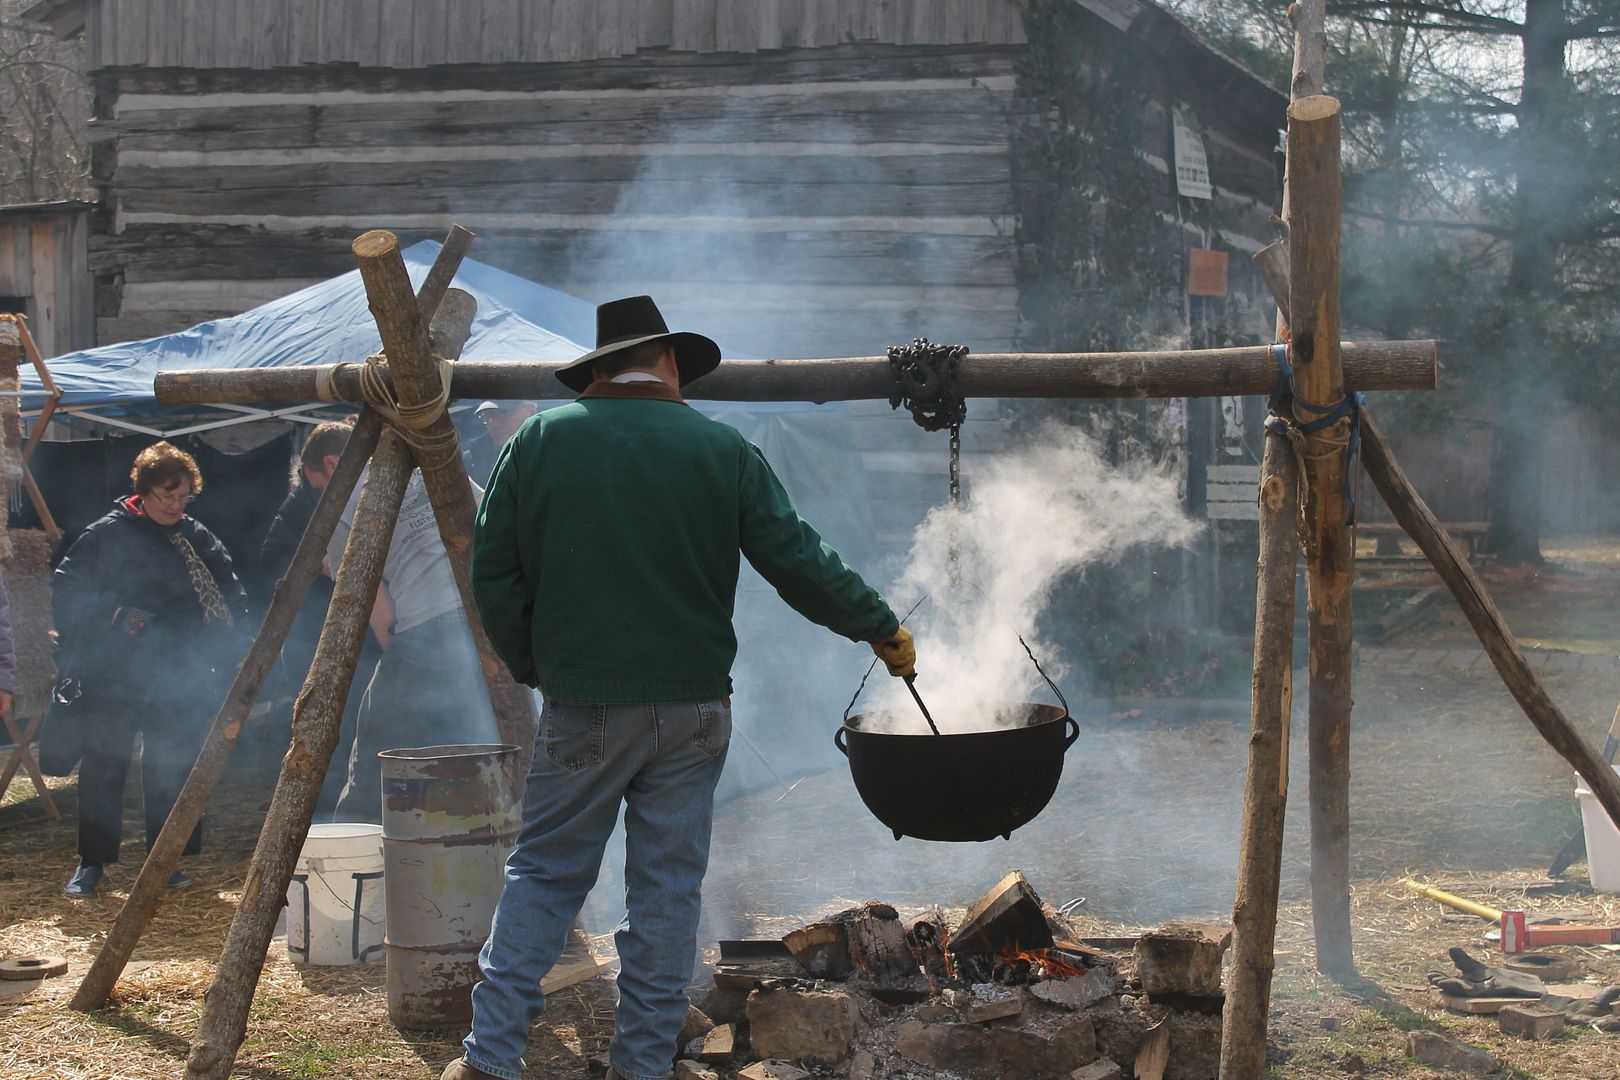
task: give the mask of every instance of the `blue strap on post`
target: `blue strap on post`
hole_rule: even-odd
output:
[[[1275,343],[1270,346],[1272,358],[1279,371],[1268,401],[1268,416],[1265,422],[1266,430],[1285,433],[1287,428],[1294,424],[1291,406],[1293,401],[1291,382],[1293,372],[1288,357],[1288,346],[1284,343]]]
[[[1354,480],[1361,436],[1359,423],[1360,411],[1365,399],[1361,392],[1349,392],[1338,402],[1329,406],[1318,406],[1294,398],[1291,382],[1293,371],[1288,359],[1286,343],[1276,343],[1271,346],[1272,356],[1278,367],[1278,377],[1271,394],[1269,407],[1271,415],[1265,423],[1269,430],[1278,424],[1294,424],[1301,434],[1308,435],[1325,429],[1347,416],[1351,420],[1345,472],[1345,497],[1347,509],[1347,524],[1353,526],[1356,521],[1356,505],[1354,493]],[[1317,418],[1305,423],[1294,422],[1292,412],[1297,408],[1316,414]]]

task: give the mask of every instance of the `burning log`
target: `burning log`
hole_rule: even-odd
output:
[[[855,968],[882,984],[916,976],[918,972],[918,962],[911,949],[897,911],[887,904],[869,902],[854,919],[850,932],[850,955]]]
[[[813,978],[840,980],[848,978],[853,970],[850,951],[848,922],[835,918],[795,930],[784,936],[782,940],[794,957]]]
[[[942,914],[937,908],[916,920],[908,933],[908,939],[919,966],[932,985],[937,986],[951,977],[952,971],[950,959],[946,950],[949,934]]]
[[[791,932],[781,940],[813,978],[844,979],[858,972],[884,985],[916,976],[920,965],[895,907],[871,900],[861,907],[840,912],[828,919]]]
[[[1021,872],[1013,871],[1007,875],[969,909],[963,922],[948,945],[948,950],[960,963],[964,954],[985,954],[995,957],[1015,957],[1019,953],[1052,948],[1054,939],[1040,900]]]

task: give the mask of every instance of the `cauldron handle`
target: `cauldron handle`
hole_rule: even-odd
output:
[[[1066,733],[1064,743],[1064,752],[1077,740],[1079,733],[1079,727],[1077,722],[1073,717],[1066,714],[1063,719],[1066,729]]]
[[[1047,675],[1025,639],[1019,634],[1018,639],[1040,675],[1057,697],[1062,706],[1065,717],[1069,718],[1070,710],[1065,697],[1055,682]],[[1076,734],[1068,739],[1071,743],[1078,734],[1078,725],[1076,724]]]
[[[845,742],[847,729],[841,726],[836,732],[834,738],[835,745],[839,751],[847,757],[848,753],[847,747]],[[1078,728],[1076,728],[1076,736],[1078,733]]]

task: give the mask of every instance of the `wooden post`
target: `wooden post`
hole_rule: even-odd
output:
[[[970,355],[960,371],[959,389],[967,397],[1088,398],[1206,397],[1270,393],[1278,372],[1267,345],[1235,348],[1118,353],[991,353]],[[716,401],[809,401],[886,400],[893,388],[893,374],[885,356],[781,360],[729,360],[687,389],[689,399]],[[338,399],[361,402],[358,364],[305,367],[160,372],[153,382],[158,403],[167,405],[225,403],[294,404],[320,400],[319,383],[329,378]],[[1428,341],[1343,343],[1344,381],[1356,390],[1434,389],[1437,369],[1436,342]],[[458,361],[454,374],[454,396],[466,399],[553,399],[574,396],[553,375],[565,361]]]
[[[292,737],[242,892],[242,897],[222,952],[191,1047],[186,1074],[188,1080],[227,1080],[244,1036],[251,1003],[298,854],[309,827],[328,762],[336,746],[340,724],[404,492],[412,471],[412,454],[402,438],[390,429],[382,434],[360,495],[353,525],[336,578],[333,596],[307,679],[295,705]]]
[[[40,440],[62,397],[62,393],[50,372],[27,326],[26,319],[19,316],[17,322],[21,342],[25,352],[40,378],[42,385],[49,396],[44,404],[21,454],[24,464],[30,460]]]
[[[419,461],[425,489],[430,500],[477,650],[502,739],[520,750],[512,779],[520,793],[532,753],[536,721],[531,691],[515,683],[484,632],[471,591],[470,572],[473,527],[477,509],[470,482],[455,442],[455,428],[448,414],[442,414],[421,433],[428,442],[448,440],[449,451]],[[438,398],[443,384],[394,234],[376,229],[357,238],[352,246],[381,336],[398,400],[406,408],[427,405]]]
[[[1244,1080],[1265,1074],[1266,1040],[1288,780],[1289,735],[1291,713],[1299,477],[1298,460],[1286,434],[1268,430],[1261,471],[1256,617],[1249,748],[1236,901],[1233,909],[1234,956],[1222,1034],[1220,1076],[1225,1080]]]
[[[1421,548],[1458,603],[1504,683],[1548,744],[1577,770],[1612,820],[1620,824],[1620,778],[1561,712],[1533,672],[1517,642],[1473,567],[1419,496],[1395,460],[1387,440],[1370,415],[1362,413],[1362,457],[1366,471],[1397,521]]]
[[[1325,71],[1326,49],[1325,18],[1326,0],[1296,0],[1288,6],[1287,14],[1295,32],[1295,39],[1289,99],[1296,101],[1323,93],[1325,88]],[[1284,219],[1290,218],[1285,194]]]
[[[1347,416],[1306,437],[1303,485],[1310,649],[1309,735],[1312,860],[1311,878],[1317,969],[1340,979],[1354,974],[1349,907],[1349,751],[1352,650],[1351,590],[1354,556],[1346,482],[1351,421]],[[1297,100],[1289,107],[1288,156],[1290,199],[1290,354],[1293,364],[1296,419],[1302,424],[1314,421],[1345,398],[1345,387],[1339,348],[1340,104],[1334,97],[1314,96]]]
[[[307,592],[320,572],[329,541],[381,433],[381,418],[369,408],[362,414],[302,536],[290,565],[278,583],[253,645],[238,668],[195,763],[122,908],[69,1006],[85,1012],[102,1007],[164,896],[169,879],[234,750],[238,736],[275,663]]]
[[[427,321],[431,322],[432,314],[437,311],[454,278],[455,273],[475,238],[475,234],[458,224],[452,226],[441,246],[440,252],[415,295],[417,309],[427,314]],[[459,355],[459,347],[452,352],[443,355]]]

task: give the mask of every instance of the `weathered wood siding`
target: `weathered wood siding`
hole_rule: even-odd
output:
[[[854,42],[906,45],[1018,44],[1025,39],[1015,0],[550,0],[87,0],[85,23],[91,66],[264,69],[340,63],[401,69],[460,64],[581,61],[630,56],[648,48],[707,54],[836,46]]]
[[[409,239],[439,235],[454,221],[480,232],[475,257],[591,299],[649,291],[678,319],[710,329],[738,351],[780,356],[871,352],[923,333],[985,350],[1011,347],[1016,331],[1008,147],[1014,104],[1015,48],[865,50],[848,47],[745,57],[651,55],[624,61],[385,72],[321,69],[270,73],[145,70],[101,74],[101,99],[115,106],[96,126],[98,175],[113,230],[95,241],[94,268],[109,283],[99,334],[106,341],[153,333],[234,312],[351,266],[346,240],[367,227],[390,227]]]
[[[94,300],[88,264],[89,208],[82,204],[46,204],[41,206],[0,208],[0,297],[22,301],[30,331],[45,358],[94,345]]]

